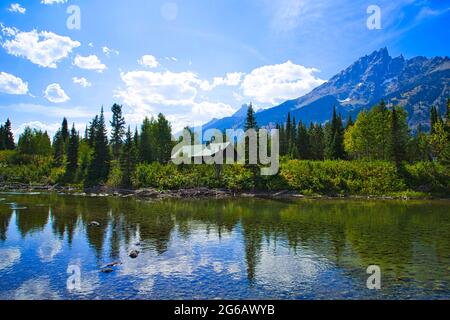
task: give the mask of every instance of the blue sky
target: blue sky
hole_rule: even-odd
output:
[[[252,102],[258,108],[266,108],[303,95],[349,65],[361,56],[386,46],[393,57],[402,54],[407,58],[419,55],[430,57],[450,55],[450,1],[374,0],[278,0],[169,0],[78,0],[2,0],[0,4],[0,122],[10,118],[17,134],[27,125],[47,130],[53,135],[65,115],[82,130],[103,104],[107,113],[114,102],[123,104],[127,120],[133,126],[142,121],[143,117],[164,113],[172,123],[175,132],[187,125],[198,125],[216,117],[231,115],[244,103]],[[369,15],[366,8],[376,4],[381,10],[381,29],[369,30],[366,24]],[[66,10],[73,5],[79,6],[81,29],[69,29],[66,22],[70,15]]]

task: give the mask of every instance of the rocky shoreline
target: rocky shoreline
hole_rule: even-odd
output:
[[[7,185],[0,185],[0,192],[53,192],[78,196],[105,197],[111,196],[127,198],[132,197],[142,200],[154,200],[171,198],[186,199],[190,199],[213,198],[218,199],[238,197],[257,198],[301,198],[305,196],[289,191],[271,192],[250,191],[244,192],[235,192],[223,189],[196,188],[172,190],[158,190],[154,188],[145,188],[136,190],[132,189],[124,189],[102,186],[81,190],[75,187],[55,185],[38,185],[16,184],[9,184]]]
[[[242,191],[236,192],[223,189],[195,188],[188,189],[168,190],[160,190],[152,188],[135,189],[124,189],[101,186],[81,190],[75,187],[56,185],[31,185],[18,183],[14,184],[0,185],[0,192],[27,192],[31,193],[36,192],[51,192],[76,196],[97,197],[111,197],[134,198],[140,200],[186,199],[205,199],[209,198],[214,199],[239,198],[254,198],[280,200],[311,199],[346,199],[389,200],[415,200],[419,199],[430,200],[449,200],[449,198],[435,197],[428,195],[414,197],[403,195],[398,196],[376,195],[304,195],[294,191]]]

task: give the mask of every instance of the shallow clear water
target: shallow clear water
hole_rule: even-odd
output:
[[[187,200],[174,200],[150,203],[130,199],[77,197],[51,194],[0,194],[0,299],[354,299],[358,298],[369,299],[450,299],[450,201],[420,201],[414,202],[338,200],[334,201],[307,200],[295,202],[244,199],[191,201]],[[365,286],[369,275],[365,272],[369,265],[379,265],[382,273],[381,290],[370,290]],[[75,287],[68,286],[68,266],[77,266],[81,272]],[[121,261],[121,265],[114,266],[111,273],[99,272],[105,264]],[[136,259],[131,259],[128,252],[136,248],[141,252]],[[93,221],[100,222],[100,227],[87,225]]]

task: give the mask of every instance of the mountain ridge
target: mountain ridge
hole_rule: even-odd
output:
[[[256,112],[257,123],[262,127],[274,127],[276,123],[285,123],[288,112],[299,121],[306,123],[314,122],[319,123],[324,123],[330,119],[332,115],[333,105],[344,118],[351,115],[354,120],[358,113],[365,109],[369,109],[383,99],[389,107],[400,105],[408,112],[408,123],[413,130],[420,125],[425,129],[429,128],[429,113],[432,106],[444,106],[446,101],[450,96],[450,60],[449,56],[428,58],[421,56],[405,59],[403,55],[392,58],[386,46],[360,58],[348,67],[335,75],[323,84],[317,87],[307,94],[295,99],[285,101],[279,105]],[[221,130],[232,128],[242,128],[245,121],[243,106],[234,115],[221,119],[215,119],[203,125],[203,130],[214,128]],[[446,109],[441,107],[442,114]]]

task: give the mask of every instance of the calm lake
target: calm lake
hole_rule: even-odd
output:
[[[52,194],[24,194],[2,193],[0,197],[0,299],[358,299],[414,299],[450,299],[450,201],[419,201],[303,200],[288,202],[248,199],[208,200],[168,200],[150,203],[131,199],[78,197]],[[369,265],[378,265],[381,269],[381,290],[369,290],[365,284],[369,276],[366,272]],[[113,262],[122,262],[111,267],[110,273],[101,272],[102,267]],[[136,259],[129,258],[129,252],[136,249],[141,253]],[[97,221],[100,226],[90,226],[91,221]]]

